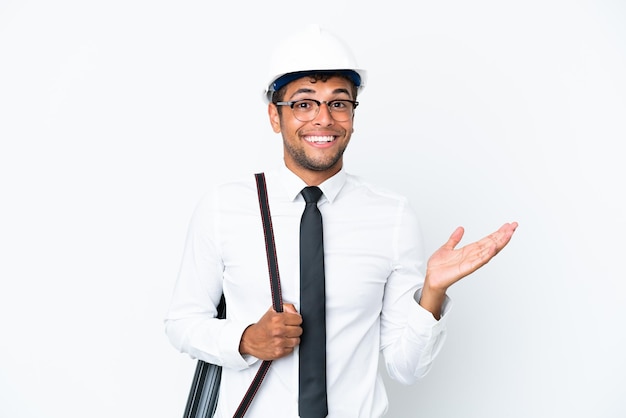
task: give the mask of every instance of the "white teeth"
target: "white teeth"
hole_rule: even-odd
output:
[[[323,143],[330,142],[334,140],[334,136],[307,136],[309,137],[305,137],[305,140],[309,142],[316,143]]]

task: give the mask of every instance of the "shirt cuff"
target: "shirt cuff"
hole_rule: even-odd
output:
[[[258,358],[248,355],[242,355],[239,351],[240,342],[244,331],[252,324],[232,321],[228,321],[228,324],[223,328],[219,344],[220,357],[223,361],[223,367],[238,370],[246,369],[259,360]]]
[[[422,296],[422,288],[419,288],[414,295],[414,299],[418,308],[413,311],[414,321],[426,327],[440,328],[445,327],[445,323],[447,322],[447,315],[450,311],[452,307],[452,300],[446,295],[441,309],[440,320],[436,320],[432,313],[424,308],[419,303]]]

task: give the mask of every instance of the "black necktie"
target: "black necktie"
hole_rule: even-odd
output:
[[[326,388],[326,344],[325,321],[325,285],[322,222],[321,214],[317,206],[317,202],[323,192],[317,187],[305,187],[301,193],[307,203],[301,219],[300,242],[300,310],[303,320],[302,326],[303,332],[299,349],[299,413],[301,418],[322,418],[328,415]]]

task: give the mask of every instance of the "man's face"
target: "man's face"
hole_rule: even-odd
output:
[[[335,121],[326,104],[322,104],[316,117],[312,121],[302,122],[296,118],[292,109],[288,106],[284,106],[280,115],[276,105],[270,103],[268,110],[272,127],[276,133],[281,133],[283,138],[285,165],[309,184],[319,184],[339,171],[342,166],[342,156],[349,142],[353,129],[353,116],[346,121],[340,122]],[[349,81],[341,77],[331,77],[327,81],[313,80],[307,76],[292,82],[287,86],[283,101],[293,101],[307,99],[314,99],[321,102],[342,99],[355,100],[351,93],[352,85]]]

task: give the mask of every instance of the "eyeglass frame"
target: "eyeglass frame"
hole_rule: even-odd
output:
[[[326,101],[321,101],[314,99],[299,99],[301,100],[289,101],[285,101],[273,102],[277,106],[289,106],[294,112],[294,117],[302,122],[309,122],[315,119],[319,114],[320,109],[322,104],[326,104],[326,105],[333,120],[337,120],[334,118],[332,108],[330,105],[334,102],[348,102],[352,104],[352,116],[354,115],[354,111],[360,103],[354,100],[346,99],[337,99]],[[296,116],[296,112],[294,110],[294,105],[299,102],[305,102],[307,101],[313,102],[317,104],[317,109],[315,115],[310,119],[305,121],[301,120]],[[350,117],[344,121],[339,121],[337,122],[344,122],[350,120]]]

